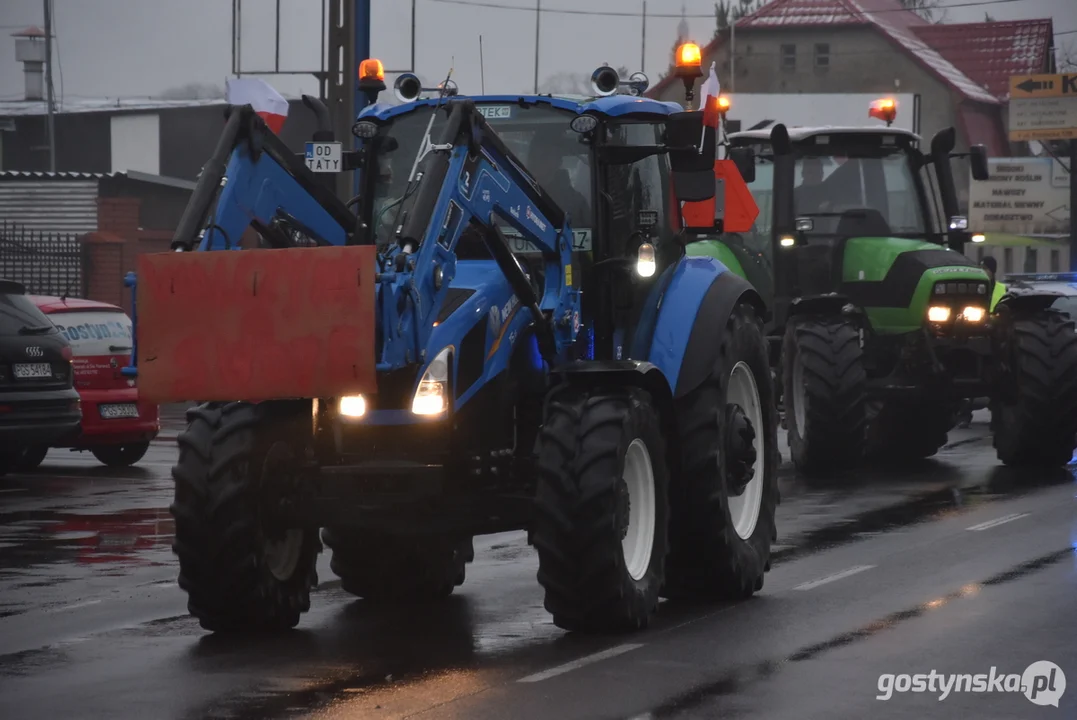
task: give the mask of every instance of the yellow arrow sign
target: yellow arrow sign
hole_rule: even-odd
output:
[[[1011,97],[1077,97],[1077,73],[1069,74],[1045,74],[1010,76],[1010,91]]]

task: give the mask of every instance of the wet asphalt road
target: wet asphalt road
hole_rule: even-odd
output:
[[[433,610],[374,611],[342,591],[328,568],[328,552],[319,559],[320,586],[297,631],[271,638],[225,640],[205,634],[187,614],[170,548],[172,442],[157,442],[140,466],[124,471],[104,469],[89,456],[55,450],[37,472],[0,479],[0,718],[346,718],[591,719],[950,717],[1075,717],[1077,709],[1077,511],[1077,466],[1053,473],[1014,473],[997,466],[984,422],[951,433],[951,446],[916,468],[866,472],[855,491],[811,489],[789,472],[783,477],[776,562],[761,594],[744,603],[690,607],[664,604],[652,629],[632,636],[577,638],[556,629],[543,609],[535,556],[521,532],[479,538],[467,581],[447,603]],[[1039,659],[1055,662],[1070,677],[1059,708],[1035,706],[1022,693],[899,693],[878,701],[881,673],[1019,673]]]

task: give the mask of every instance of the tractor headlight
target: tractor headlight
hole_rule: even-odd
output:
[[[948,321],[951,313],[951,308],[944,306],[929,306],[927,313],[927,317],[930,322],[939,323],[943,323]]]
[[[440,414],[446,411],[448,407],[448,382],[452,348],[448,347],[442,350],[429,365],[421,378],[412,403],[412,412],[417,415],[431,416]]]
[[[654,275],[656,271],[655,247],[650,243],[642,243],[639,248],[638,252],[636,270],[638,275],[642,277],[650,277]]]
[[[360,418],[365,415],[367,408],[366,400],[363,395],[350,395],[340,397],[338,401],[338,411],[339,415],[346,418],[355,419]]]
[[[975,306],[968,306],[963,309],[962,313],[962,317],[966,322],[977,323],[981,322],[984,320],[986,313],[984,308]]]

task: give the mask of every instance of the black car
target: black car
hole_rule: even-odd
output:
[[[0,279],[0,476],[16,468],[27,447],[49,446],[65,435],[78,431],[81,420],[79,396],[73,385],[70,344],[27,296],[25,287],[19,283]]]

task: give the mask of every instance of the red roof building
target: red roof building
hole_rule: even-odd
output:
[[[715,60],[724,89],[733,93],[910,93],[920,95],[921,133],[926,137],[951,124],[959,130],[959,148],[982,142],[994,156],[1010,155],[1005,126],[1009,76],[1016,74],[1053,72],[1053,25],[1050,19],[936,25],[905,9],[898,0],[772,0],[757,11],[737,21],[734,33],[724,32],[704,48],[704,68]],[[681,85],[671,75],[658,82],[647,94],[664,100],[683,101]]]

